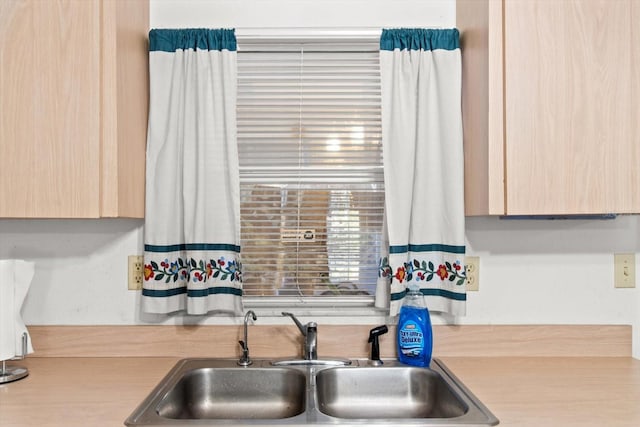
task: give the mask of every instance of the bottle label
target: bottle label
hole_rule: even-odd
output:
[[[423,353],[424,347],[424,339],[423,332],[419,325],[412,321],[407,321],[400,330],[400,350],[405,356],[412,357],[418,357]]]

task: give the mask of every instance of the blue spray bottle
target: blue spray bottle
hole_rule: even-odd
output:
[[[402,363],[422,367],[428,367],[431,360],[433,342],[432,335],[432,328],[429,313],[424,300],[424,297],[417,286],[412,284],[409,289],[400,310],[397,328],[397,346],[398,360]]]

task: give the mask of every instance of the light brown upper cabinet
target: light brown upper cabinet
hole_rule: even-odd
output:
[[[144,217],[144,163],[146,136],[148,96],[148,64],[147,37],[149,22],[148,0],[1,0],[0,9],[0,218],[65,218]]]
[[[465,138],[465,200],[467,215],[529,215],[631,213],[640,213],[640,48],[640,2],[633,0],[457,0],[457,26],[461,32],[463,67],[463,114]]]

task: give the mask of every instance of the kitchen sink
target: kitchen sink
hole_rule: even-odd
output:
[[[394,360],[384,360],[383,366],[373,366],[367,360],[352,360],[350,365],[338,366],[330,364],[297,364],[281,366],[269,360],[254,360],[252,365],[240,368],[234,359],[200,359],[184,359],[179,361],[125,422],[126,426],[304,426],[315,425],[456,426],[486,426],[499,424],[497,419],[437,358],[432,361],[430,368],[420,368],[403,365]]]

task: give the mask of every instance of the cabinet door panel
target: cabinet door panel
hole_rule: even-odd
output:
[[[640,20],[640,2],[636,1],[631,1],[631,17],[630,22],[632,23],[631,54],[631,97],[632,103],[629,120],[633,127],[632,150],[630,155],[631,161],[635,162],[635,166],[629,171],[629,187],[633,195],[629,199],[629,212],[640,213],[640,47],[640,28],[637,24]]]
[[[52,1],[5,1],[0,9],[0,52],[2,59],[0,70],[0,118],[0,158],[6,159],[0,172],[0,192],[4,201],[0,206],[0,217],[95,217],[99,216],[100,180],[100,35],[100,2],[74,0]]]
[[[506,209],[508,214],[529,214],[630,212],[639,209],[638,191],[631,190],[639,185],[637,170],[640,160],[635,149],[632,130],[636,120],[631,111],[631,27],[629,23],[632,2],[599,0],[561,1],[521,0],[505,2],[505,71]]]

